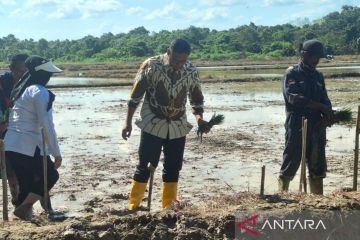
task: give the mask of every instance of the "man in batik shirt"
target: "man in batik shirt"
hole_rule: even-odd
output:
[[[122,132],[122,137],[126,140],[129,138],[132,130],[132,119],[136,109],[145,94],[145,98],[141,110],[141,119],[136,121],[136,125],[141,129],[141,137],[139,149],[139,161],[133,178],[130,196],[130,202],[129,209],[134,209],[138,208],[143,197],[150,174],[148,167],[149,162],[155,168],[158,164],[162,149],[164,154],[164,167],[162,176],[163,180],[162,199],[162,208],[169,208],[176,199],[177,195],[177,185],[179,177],[179,172],[182,166],[186,135],[191,131],[192,125],[187,121],[186,110],[186,104],[188,97],[199,127],[207,123],[202,118],[204,100],[200,85],[199,75],[197,69],[187,60],[190,53],[190,46],[188,42],[182,39],[176,39],[171,44],[166,53],[158,56],[152,57],[143,62],[137,74],[135,82],[128,105],[128,111],[125,125]],[[210,130],[206,128],[206,133]]]

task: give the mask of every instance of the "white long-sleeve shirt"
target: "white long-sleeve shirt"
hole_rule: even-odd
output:
[[[49,92],[44,86],[36,84],[38,85],[32,85],[26,88],[21,97],[16,100],[13,107],[10,112],[8,130],[5,137],[5,151],[11,151],[20,153],[29,156],[34,156],[36,146],[40,148],[42,155],[42,143],[41,128],[45,129],[46,138],[47,154],[49,154],[49,149],[52,156],[61,156],[56,134],[53,123],[52,110],[47,111],[47,107],[49,100]]]

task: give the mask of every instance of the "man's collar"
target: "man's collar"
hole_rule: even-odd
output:
[[[313,68],[308,65],[303,61],[300,61],[300,66],[301,70],[307,73],[314,74],[316,72],[316,68]]]
[[[163,62],[164,66],[168,67],[169,65],[170,67],[170,58],[168,54],[166,53],[164,54],[163,55]]]
[[[170,64],[170,58],[168,54],[166,53],[162,55],[162,58],[163,64],[165,67],[169,67],[172,68],[172,66]],[[182,71],[186,69],[187,63],[188,65],[189,60],[188,59],[184,65],[183,65],[181,69],[177,70],[179,71]]]

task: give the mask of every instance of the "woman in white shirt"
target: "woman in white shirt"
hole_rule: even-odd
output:
[[[19,187],[18,205],[13,214],[22,219],[30,219],[32,214],[32,207],[35,202],[42,199],[44,195],[43,182],[43,164],[42,157],[43,153],[42,144],[41,129],[44,128],[46,136],[48,171],[48,189],[50,190],[55,184],[59,177],[57,170],[61,165],[62,159],[54,127],[52,115],[52,104],[56,96],[45,87],[53,73],[57,73],[63,71],[58,68],[50,61],[38,56],[31,56],[24,62],[28,70],[15,86],[11,94],[11,99],[13,103],[13,107],[10,113],[8,131],[5,137],[5,149],[6,157],[11,165],[18,179]],[[49,152],[55,159],[54,163],[49,156]]]

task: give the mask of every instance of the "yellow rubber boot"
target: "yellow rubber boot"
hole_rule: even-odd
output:
[[[134,180],[132,182],[132,186],[130,194],[130,199],[129,210],[133,210],[139,207],[140,204],[144,196],[145,191],[146,189],[147,183],[138,182]]]
[[[162,200],[162,207],[165,208],[171,208],[173,202],[176,201],[177,193],[177,182],[165,182],[163,183]]]

